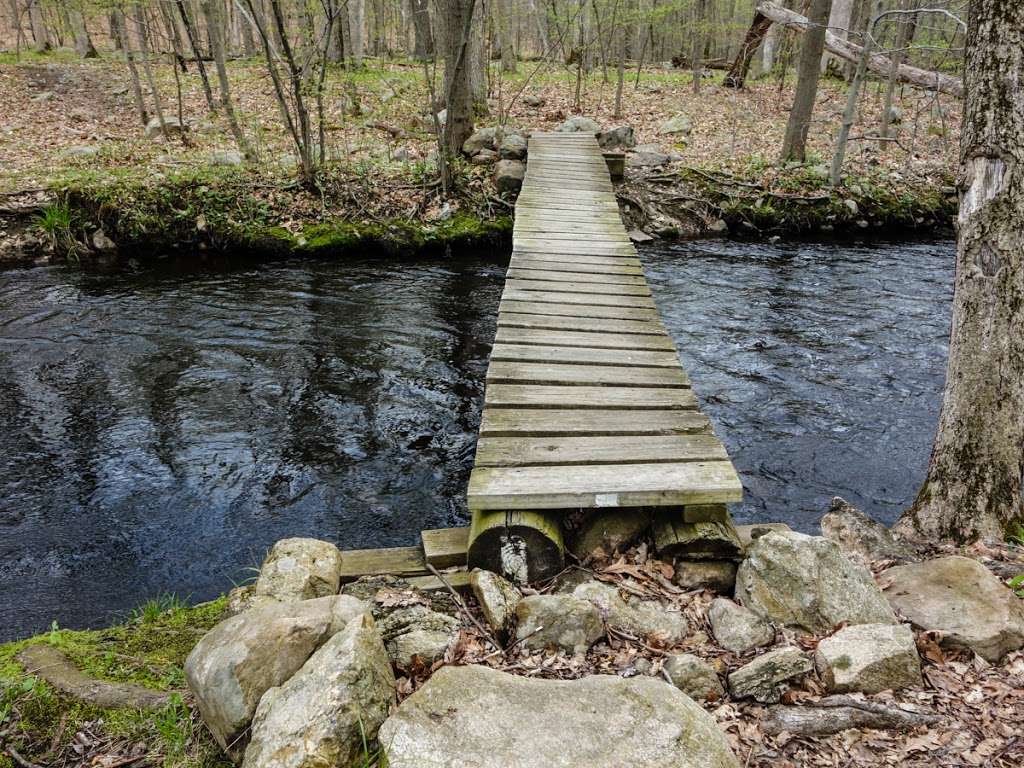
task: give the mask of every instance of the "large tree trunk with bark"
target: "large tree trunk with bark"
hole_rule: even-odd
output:
[[[41,53],[50,50],[52,46],[48,29],[38,0],[28,0],[28,9],[30,25],[34,40],[34,51]]]
[[[446,113],[443,141],[444,148],[452,156],[456,155],[473,130],[473,100],[470,76],[470,40],[475,0],[444,0],[445,24],[446,29],[444,94]]]
[[[797,160],[804,163],[806,156],[806,142],[817,94],[818,82],[820,78],[820,66],[831,0],[812,0],[809,14],[810,25],[805,32],[801,47],[798,69],[798,78],[781,154],[783,160]]]
[[[963,96],[963,86],[961,78],[902,64],[896,70],[896,80],[924,90],[934,90],[958,97]],[[782,7],[771,0],[761,0],[757,6],[756,24],[759,16],[766,17],[772,22],[803,32],[810,26],[809,19],[796,12]],[[826,29],[824,45],[829,52],[854,63],[858,62],[862,53],[862,46],[841,38]],[[749,59],[745,63],[741,60],[744,50],[742,47],[730,73],[732,77],[724,84],[740,87],[744,83],[749,65]],[[868,71],[888,76],[892,65],[891,58],[880,54],[872,54],[867,61]]]
[[[1024,522],[1024,228],[1024,105],[1020,90],[1024,77],[1024,4],[1002,0],[971,0],[966,45],[965,82],[966,95],[961,143],[961,188],[954,304],[946,385],[939,426],[925,482],[915,502],[898,523],[899,532],[918,539],[966,541],[981,538],[1002,539],[1007,531]]]
[[[751,62],[756,51],[764,40],[772,24],[772,20],[762,14],[757,12],[733,63],[724,78],[723,86],[739,89],[744,86]],[[766,63],[766,69],[772,65]]]
[[[434,46],[429,9],[429,0],[411,0],[411,12],[414,31],[414,59],[425,60],[433,56],[434,52]]]
[[[70,23],[74,40],[76,52],[83,58],[97,58],[99,55],[92,41],[86,25],[85,19],[82,9],[75,8],[68,11]]]

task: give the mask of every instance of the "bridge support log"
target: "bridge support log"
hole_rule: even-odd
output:
[[[517,511],[485,511],[477,510],[472,513],[466,564],[470,570],[477,567],[498,572],[506,578],[519,583],[542,581],[557,575],[564,567],[564,546],[559,513],[521,510]]]

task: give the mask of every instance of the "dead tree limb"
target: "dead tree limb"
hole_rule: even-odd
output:
[[[809,20],[799,13],[782,7],[772,0],[762,0],[757,4],[754,22],[723,84],[736,88],[743,87],[753,53],[753,49],[748,50],[748,45],[753,44],[754,50],[761,41],[772,22],[802,32],[810,26]],[[933,90],[960,98],[964,97],[962,78],[902,64],[896,70],[895,79],[923,90]],[[830,31],[826,31],[825,48],[834,55],[851,62],[858,63],[863,51],[862,46],[842,39]],[[888,77],[892,69],[892,59],[880,54],[872,54],[867,59],[867,70]]]
[[[924,725],[934,725],[942,720],[939,716],[915,712],[876,702],[859,700],[849,696],[829,696],[810,706],[776,706],[771,708],[763,726],[766,733],[774,735],[784,731],[799,736],[825,736],[853,728],[907,730]]]

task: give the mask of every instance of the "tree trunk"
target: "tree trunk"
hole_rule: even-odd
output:
[[[473,104],[469,70],[470,66],[470,37],[475,0],[444,0],[446,35],[444,93],[446,120],[443,133],[443,147],[452,158],[460,151],[463,144],[473,131]]]
[[[516,60],[516,54],[511,31],[511,15],[510,0],[492,0],[495,17],[495,26],[498,33],[498,38],[500,49],[502,72],[513,73],[517,71]]]
[[[702,64],[704,51],[707,41],[707,20],[708,13],[707,0],[696,0],[694,8],[693,41],[693,45],[691,65],[692,69],[692,88],[695,94],[700,91],[700,82],[703,70]]]
[[[146,9],[140,4],[135,4],[134,9],[134,19],[139,42],[143,71],[146,77],[152,97],[161,132],[166,140],[170,138],[167,121],[164,116],[162,102],[150,61],[150,49],[148,37],[148,23],[145,17]]]
[[[362,67],[364,54],[365,40],[364,26],[365,18],[365,0],[349,0],[347,5],[350,36],[350,42],[349,49],[352,65],[356,67]]]
[[[896,87],[898,70],[905,57],[905,48],[910,43],[913,27],[913,16],[907,15],[896,15],[896,19],[898,26],[895,48],[891,55],[891,66],[886,87],[880,133],[882,137],[888,137],[892,122],[891,117],[894,96]],[[909,10],[912,4],[912,0],[902,0],[900,9]]]
[[[142,91],[132,43],[128,33],[127,26],[123,12],[119,8],[111,13],[111,19],[115,32],[115,37],[125,57],[126,64],[129,70],[132,86],[133,98],[143,126],[147,125],[149,117],[145,104]]]
[[[190,45],[200,76],[209,111],[215,114],[216,108],[204,61],[200,51],[195,29],[189,16],[183,0],[176,0],[176,5]]]
[[[804,33],[798,64],[798,79],[781,154],[783,160],[796,160],[803,163],[806,158],[806,142],[817,94],[817,89],[821,71],[820,67],[831,0],[812,0],[809,12],[809,21],[811,25]]]
[[[855,71],[854,76],[849,86],[847,102],[843,115],[842,121],[830,169],[830,185],[837,186],[840,182],[843,163],[849,134],[855,119],[857,104],[861,87],[867,71],[867,62],[872,50],[874,38],[869,35],[865,41],[861,58]],[[881,12],[883,0],[876,0],[876,9],[873,19]]]
[[[411,0],[412,10],[412,19],[414,30],[414,59],[425,60],[431,57],[434,52],[434,42],[431,28],[429,8],[429,0]]]
[[[81,10],[77,8],[69,10],[69,19],[71,26],[74,39],[76,52],[83,58],[98,58],[98,53],[92,41],[86,25],[85,18]]]
[[[724,86],[738,89],[743,88],[754,54],[763,41],[766,47],[764,68],[770,71],[772,64],[771,60],[772,56],[768,51],[766,36],[772,24],[772,20],[757,12],[737,55],[723,81]]]
[[[247,159],[252,159],[253,155],[252,149],[243,132],[237,119],[233,104],[226,65],[224,38],[224,33],[226,25],[218,13],[219,0],[203,0],[201,6],[208,27],[211,51],[213,56],[218,77],[221,101],[231,131],[239,149]]]
[[[958,245],[950,351],[942,412],[925,482],[914,504],[898,522],[898,531],[915,538],[963,542],[981,538],[1002,539],[1014,526],[1024,522],[1024,233],[1024,101],[1020,96],[1020,83],[1024,81],[1024,4],[1002,0],[973,0],[970,5],[966,44],[964,117],[961,138],[961,196],[958,220]]]
[[[828,22],[828,30],[840,40],[847,40],[849,36],[850,25],[854,0],[834,0]],[[836,71],[839,66],[839,62],[835,56],[829,52],[823,57],[822,64],[823,71]]]
[[[48,51],[52,48],[50,37],[40,5],[38,0],[28,0],[29,19],[34,41],[34,51],[41,53]]]

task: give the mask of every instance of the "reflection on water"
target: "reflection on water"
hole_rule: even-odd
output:
[[[333,263],[297,261],[244,269],[86,275],[75,269],[37,268],[0,274],[0,640],[60,625],[96,625],[162,591],[206,599],[247,578],[270,544],[285,536],[312,535],[352,548],[412,544],[421,529],[465,523],[464,497],[503,270],[500,253],[470,261]],[[923,474],[936,419],[945,360],[953,252],[952,243],[858,247],[826,245],[770,246],[705,242],[649,251],[644,257],[659,305],[707,410],[741,471],[748,499],[735,510],[741,520],[782,520],[809,531],[836,492],[890,522],[912,496]]]
[[[274,540],[291,535],[320,536],[350,548],[410,544],[421,529],[464,523],[464,488],[472,461],[482,388],[504,265],[484,259],[411,264],[295,262],[245,270],[167,275],[87,275],[71,269],[45,268],[0,273],[0,600],[0,639],[47,627],[53,619],[68,625],[96,624],[162,590],[206,599],[245,577]]]
[[[890,525],[912,499],[922,481],[938,417],[947,356],[955,244],[945,241],[933,243],[869,245],[799,244],[775,245],[723,242],[701,242],[648,251],[644,262],[666,325],[678,345],[702,404],[739,469],[746,492],[745,502],[733,509],[740,522],[782,520],[805,532],[818,533],[817,523],[833,495],[839,495]]]

